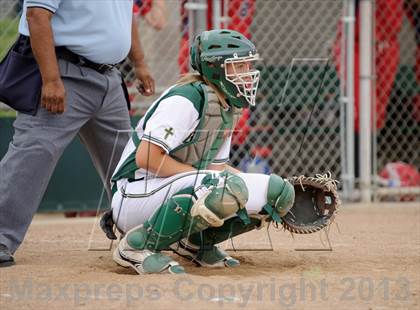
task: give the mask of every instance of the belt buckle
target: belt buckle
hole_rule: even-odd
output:
[[[114,67],[112,65],[106,64],[100,64],[97,69],[97,71],[102,72],[100,73],[105,73],[105,72],[110,70]]]

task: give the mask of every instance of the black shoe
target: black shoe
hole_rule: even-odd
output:
[[[14,259],[12,255],[6,246],[2,244],[0,244],[0,267],[6,267],[14,265],[15,263]]]

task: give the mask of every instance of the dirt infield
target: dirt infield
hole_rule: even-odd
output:
[[[368,206],[344,206],[337,220],[338,226],[334,225],[330,227],[329,237],[332,247],[330,252],[325,233],[320,233],[308,236],[292,236],[288,233],[271,228],[270,233],[274,250],[269,252],[270,244],[267,232],[263,230],[249,233],[234,241],[233,246],[239,251],[230,253],[241,260],[241,266],[234,269],[215,269],[199,268],[184,259],[178,259],[186,268],[188,275],[184,276],[158,275],[138,276],[131,270],[120,267],[113,263],[110,251],[88,251],[88,247],[106,249],[109,245],[96,228],[93,218],[67,219],[57,215],[51,216],[42,215],[35,218],[24,243],[16,255],[17,266],[0,269],[0,309],[124,309],[128,308],[145,309],[228,309],[232,308],[259,309],[418,309],[420,296],[420,204],[411,204]],[[262,251],[246,251],[251,248],[258,248]],[[224,244],[228,248],[232,248],[231,242]]]

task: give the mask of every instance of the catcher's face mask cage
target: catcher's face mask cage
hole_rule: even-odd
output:
[[[226,80],[236,86],[239,95],[244,97],[246,101],[249,105],[255,106],[256,93],[257,91],[260,76],[260,72],[254,68],[254,62],[260,59],[259,58],[258,54],[254,55],[253,56],[251,52],[249,56],[244,57],[240,57],[235,53],[233,58],[229,58],[225,59],[224,63],[225,71],[225,76]]]
[[[242,108],[251,105],[255,105],[255,98],[260,74],[258,70],[253,69],[254,62],[260,59],[253,43],[240,33],[235,31],[223,29],[206,31],[196,37],[190,51],[190,57],[192,68],[196,70],[219,89],[226,97],[227,104]],[[242,69],[247,67],[247,70]]]

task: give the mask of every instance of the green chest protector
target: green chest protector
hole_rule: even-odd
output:
[[[199,115],[199,123],[193,132],[177,147],[170,151],[169,155],[179,161],[191,165],[200,170],[204,169],[210,164],[214,162],[215,158],[226,138],[226,134],[229,134],[234,128],[241,114],[242,109],[232,108],[226,111],[223,109],[215,92],[210,87],[203,83],[199,82],[174,87],[164,96],[145,114],[144,118],[143,129],[145,129],[147,123],[159,105],[163,100],[172,96],[182,96],[190,100],[193,104]],[[130,181],[135,180],[135,172],[139,169],[136,164],[135,159],[136,150],[127,157],[127,158],[114,175],[111,181],[115,184],[116,181],[125,178]],[[132,139],[137,149],[141,141],[136,132],[133,132]],[[115,185],[112,190],[115,191]]]
[[[233,130],[240,116],[242,109],[232,108],[228,110],[224,110],[217,97],[216,92],[204,83],[194,83],[192,87],[200,87],[204,96],[200,116],[200,120],[198,125],[194,132],[179,146],[170,152],[171,156],[181,162],[190,164],[198,169],[204,169],[213,162],[220,148],[226,139],[228,134]]]

